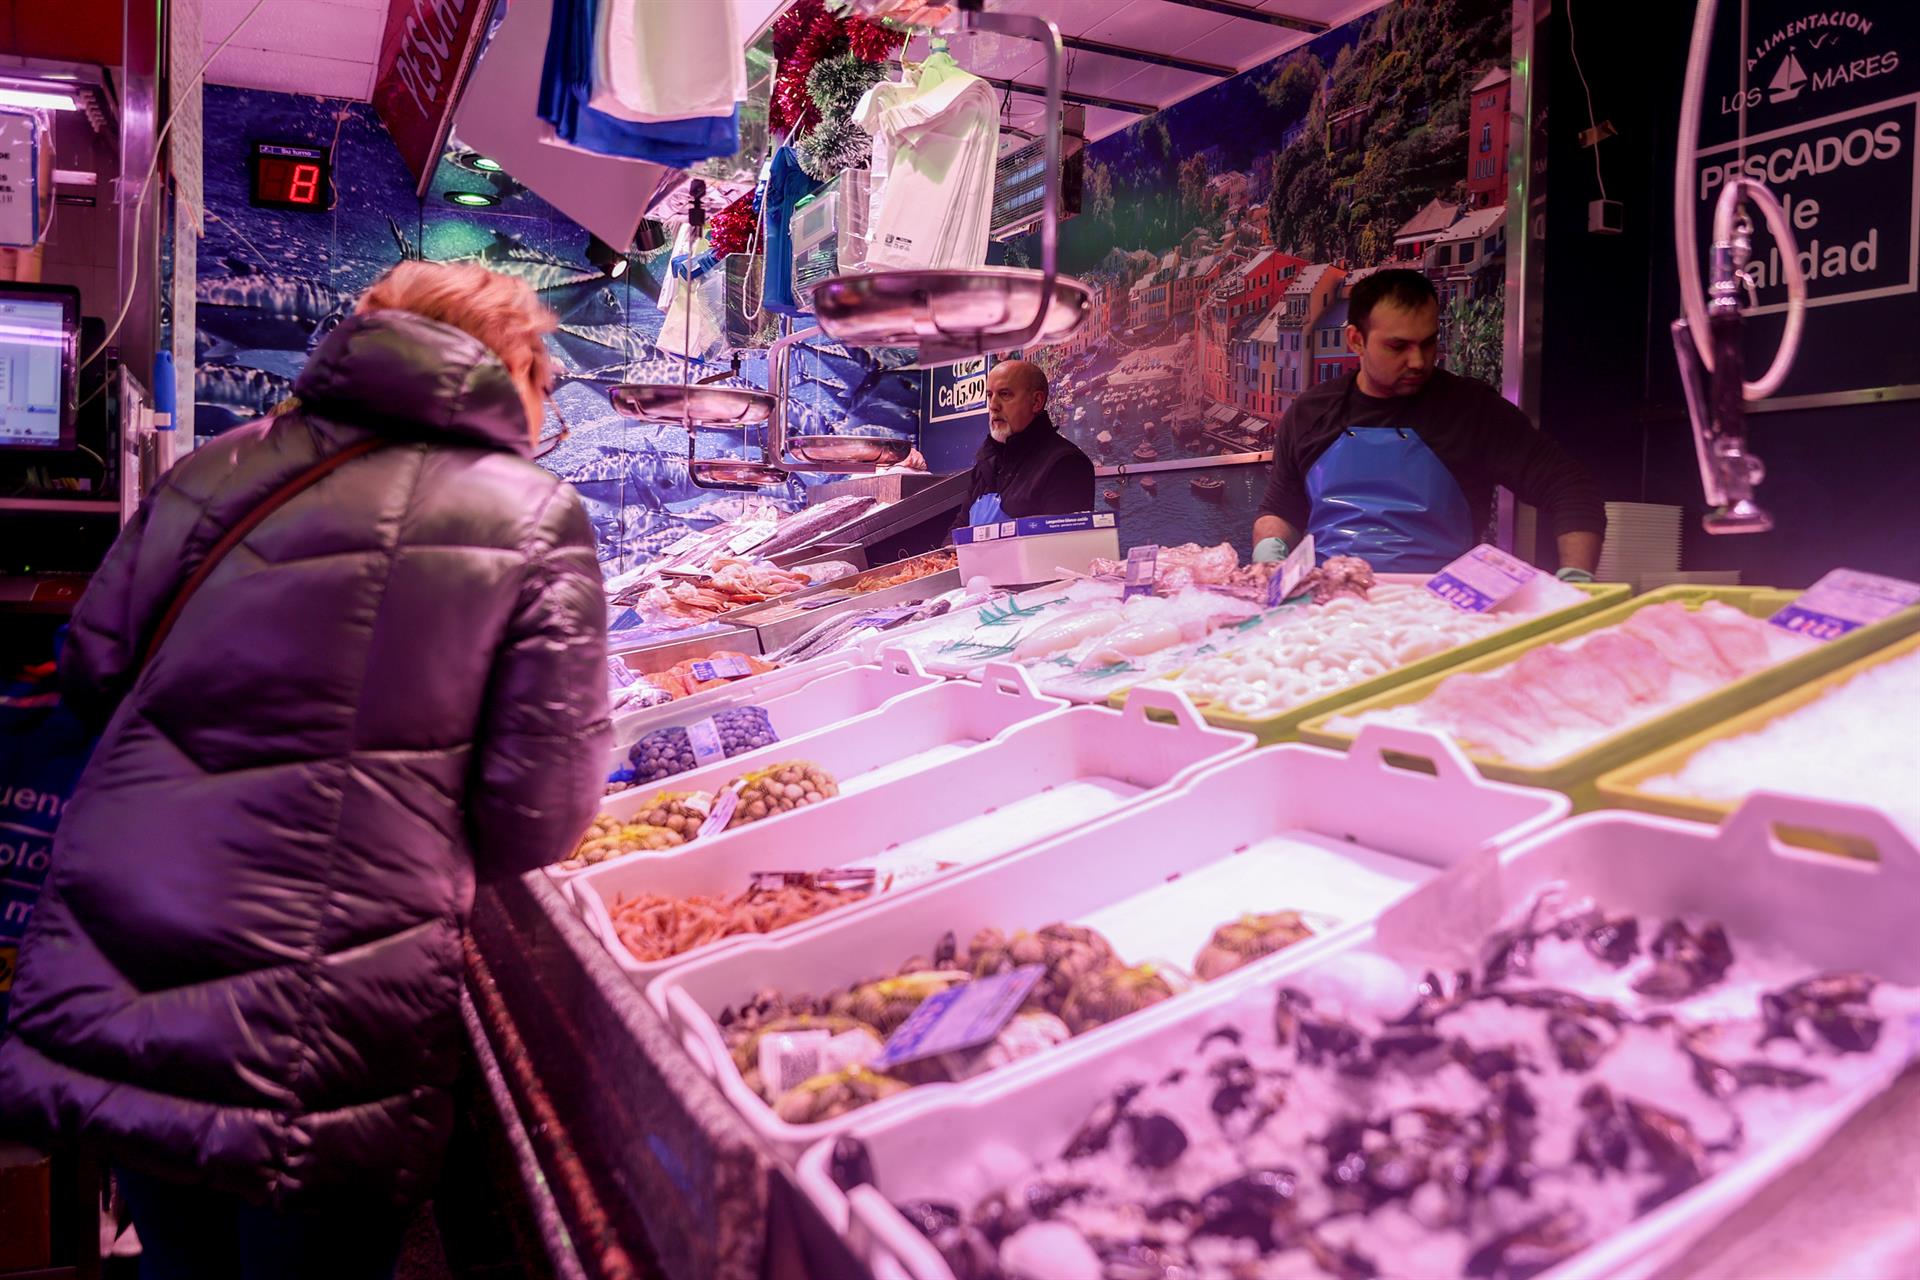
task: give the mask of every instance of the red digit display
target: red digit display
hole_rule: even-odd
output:
[[[323,152],[309,151],[310,159],[300,153],[307,150],[260,143],[256,148],[253,160],[252,203],[258,206],[291,209],[317,209],[325,206],[326,170]]]

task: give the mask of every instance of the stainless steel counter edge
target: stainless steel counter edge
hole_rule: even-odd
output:
[[[772,1158],[541,872],[483,887],[477,895],[469,932],[512,1026],[504,1031],[523,1048],[564,1133],[546,1137],[562,1153],[552,1158],[577,1162],[616,1238],[637,1254],[651,1252],[661,1275],[674,1280],[755,1280],[762,1272]],[[591,1276],[605,1270],[592,1263],[592,1234],[568,1216],[567,1226]],[[482,1027],[497,1050],[503,1044],[502,1028]],[[568,1170],[538,1167],[550,1180]]]

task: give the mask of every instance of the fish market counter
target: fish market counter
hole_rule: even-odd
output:
[[[1804,754],[1835,706],[1920,699],[1920,612],[1899,613],[1821,646],[1767,623],[1791,593],[1639,596],[1548,585],[1478,619],[1455,619],[1416,587],[1329,562],[1276,607],[1227,552],[1164,548],[1153,594],[1126,594],[1113,573],[958,600],[846,648],[830,626],[811,657],[722,683],[709,660],[684,698],[628,713],[602,813],[567,860],[479,892],[468,949],[471,1033],[555,1274],[805,1280],[951,1280],[1224,1274],[1292,1249],[1305,1274],[1704,1278],[1736,1251],[1760,1275],[1913,1273],[1920,1100],[1907,1065],[1920,1041],[1920,951],[1908,923],[1920,873],[1911,818],[1854,779],[1728,798],[1719,825],[1614,809],[1569,817],[1596,794],[1667,802],[1664,778],[1716,783],[1755,752]],[[1815,831],[1865,860],[1806,852]]]

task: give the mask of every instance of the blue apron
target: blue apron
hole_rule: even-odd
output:
[[[1412,428],[1386,427],[1348,427],[1308,470],[1307,487],[1311,503],[1309,525],[1318,558],[1348,554],[1366,560],[1376,571],[1429,573],[1443,568],[1477,544],[1476,524],[1469,503],[1452,473]]]

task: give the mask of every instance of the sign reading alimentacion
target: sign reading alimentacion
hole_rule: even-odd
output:
[[[1751,0],[1742,44],[1739,3],[1720,7],[1692,192],[1697,216],[1697,259],[1705,270],[1715,204],[1730,179],[1743,175],[1765,182],[1785,205],[1808,286],[1809,306],[1800,354],[1780,397],[1791,398],[1905,386],[1920,394],[1920,346],[1907,338],[1920,327],[1920,7],[1916,0],[1858,0],[1845,6],[1817,5],[1804,0]],[[1786,310],[1788,267],[1781,248],[1760,224],[1744,272],[1749,282],[1748,377],[1757,377],[1778,347]]]

